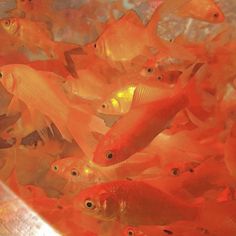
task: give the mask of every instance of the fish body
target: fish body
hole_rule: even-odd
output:
[[[77,71],[78,77],[78,79],[69,79],[65,82],[64,87],[69,96],[74,95],[76,98],[76,96],[89,100],[102,100],[112,87],[112,85],[107,85],[106,80],[103,76],[98,73],[96,73],[91,70],[86,69],[82,69]]]
[[[187,105],[188,99],[186,95],[181,93],[172,97],[143,104],[132,109],[126,114],[117,121],[105,135],[100,141],[95,150],[94,155],[93,161],[100,165],[107,166],[115,164],[125,160],[138,151],[142,149],[148,145],[154,138],[168,126],[175,115]]]
[[[116,220],[123,224],[134,225],[164,225],[183,220],[194,220],[197,215],[197,209],[187,205],[167,194],[145,183],[137,181],[131,181],[126,180],[122,181],[115,181],[97,185],[86,189],[77,196],[74,203],[75,207],[96,218],[107,221]]]

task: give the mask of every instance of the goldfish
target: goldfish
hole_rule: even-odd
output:
[[[158,37],[156,33],[156,29],[158,20],[160,20],[160,14],[164,14],[163,11],[172,11],[177,5],[172,4],[173,7],[169,10],[167,6],[161,11],[162,13],[159,12],[159,8],[157,8],[147,25],[145,27],[136,13],[131,10],[117,21],[110,24],[99,37],[96,42],[92,45],[94,48],[95,54],[102,58],[106,59],[113,62],[126,62],[135,58],[140,55],[146,54],[150,54],[150,48],[156,48],[160,51],[168,50],[171,54],[170,45],[169,45]],[[139,40],[135,40],[138,34],[140,36]],[[180,0],[181,3],[187,0]],[[167,1],[169,6],[170,2]],[[165,5],[165,2],[162,4]],[[173,50],[173,46],[171,49]]]
[[[134,97],[136,89],[139,90],[149,90],[149,91],[150,101],[154,100],[158,98],[162,98],[170,96],[174,93],[173,87],[163,84],[158,81],[147,81],[141,80],[140,82],[138,81],[134,81],[134,82],[116,90],[109,95],[102,104],[99,104],[99,106],[97,110],[99,113],[113,115],[122,115],[130,111]],[[149,100],[145,100],[145,102],[149,101]]]
[[[54,57],[53,54],[53,48],[55,47],[55,43],[52,41],[52,37],[50,33],[42,24],[24,19],[18,18],[9,18],[5,19],[1,19],[1,26],[5,31],[8,34],[12,37],[14,37],[20,46],[29,47],[30,50],[38,52],[39,49],[44,50],[50,58]],[[39,30],[37,31],[31,32],[35,27]]]
[[[87,111],[86,110],[73,108],[73,105],[69,101],[61,89],[49,80],[47,80],[38,72],[30,67],[25,65],[8,65],[0,68],[1,74],[1,82],[7,91],[13,95],[15,100],[19,100],[25,103],[30,113],[31,119],[36,122],[40,130],[42,126],[42,122],[47,123],[47,118],[43,121],[34,120],[36,115],[35,111],[38,111],[50,119],[57,127],[64,138],[70,141],[74,138],[79,142],[82,149],[90,156],[91,152],[89,146],[96,142],[89,130],[85,131],[90,126],[88,125],[86,129],[85,123],[90,123],[91,126],[94,120],[94,130],[97,130],[101,128],[107,130],[102,120],[94,116]],[[77,117],[80,120],[85,119],[81,125],[77,121]],[[35,93],[32,93],[32,89],[34,89]],[[30,79],[33,75],[34,80]],[[46,107],[45,104],[49,104]]]
[[[133,108],[126,114],[117,121],[99,142],[94,153],[93,161],[98,164],[103,166],[107,166],[115,164],[125,160],[138,151],[142,150],[144,148],[161,132],[168,127],[169,124],[178,112],[186,107],[188,103],[188,99],[185,93],[180,93],[169,98],[159,100],[142,104]],[[141,90],[145,95],[145,89]],[[142,97],[142,95],[139,97],[138,99]]]
[[[192,17],[197,19],[206,21],[212,23],[220,23],[224,22],[225,19],[224,14],[215,2],[214,0],[203,0],[199,1],[195,0],[191,0],[183,6],[179,11],[180,15],[183,16],[188,17]]]
[[[40,53],[44,52],[49,59],[58,59],[62,60],[71,72],[75,74],[74,69],[73,61],[68,58],[68,54],[67,52],[72,50],[77,47],[80,55],[81,51],[78,45],[65,43],[60,42],[60,43],[55,42],[51,33],[45,26],[43,23],[32,21],[26,19],[20,18],[8,18],[0,20],[0,24],[3,30],[9,35],[11,39],[15,41],[15,45],[16,49],[23,48],[27,49],[33,53]],[[37,27],[37,31],[32,30]],[[57,45],[60,44],[60,47]]]
[[[164,225],[183,220],[194,220],[197,216],[198,213],[197,208],[190,206],[155,188],[143,182],[123,180],[124,181],[115,181],[93,186],[82,191],[75,198],[74,205],[75,209],[79,209],[88,214],[101,220],[108,221],[114,221],[116,220],[123,224],[134,225]]]

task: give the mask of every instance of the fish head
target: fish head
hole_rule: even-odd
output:
[[[16,18],[4,18],[6,19],[2,19],[1,22],[1,26],[8,34],[13,35],[18,32],[20,24],[19,23],[18,19]]]
[[[0,68],[0,82],[1,82],[3,86],[9,93],[14,94],[16,90],[16,86],[18,82],[18,80],[17,80],[13,70],[11,70],[11,66],[9,65],[8,65]]]
[[[96,55],[101,58],[108,59],[106,58],[111,58],[112,54],[111,50],[109,49],[107,39],[106,41],[105,35],[101,35],[98,39],[93,45],[94,50],[95,54]]]
[[[223,13],[219,8],[217,5],[211,5],[207,8],[206,9],[205,16],[203,16],[204,18],[208,20],[208,22],[213,23],[222,23],[225,19],[225,17]]]
[[[97,110],[99,113],[113,115],[118,115],[123,114],[128,112],[131,106],[131,105],[136,87],[136,86],[131,84],[131,85],[125,87],[116,91],[107,99],[101,104]]]
[[[106,100],[101,104],[99,106],[97,110],[99,113],[103,114],[112,115],[116,115],[121,114],[121,110],[119,101],[115,98],[114,97],[110,98]]]
[[[105,135],[102,140],[98,144],[94,153],[93,162],[101,166],[110,166],[119,163],[124,160],[127,159],[128,153],[126,153],[126,149],[122,148],[123,145],[122,145],[125,140],[120,140],[120,139],[119,135],[111,134],[113,135]]]
[[[119,212],[119,204],[115,194],[108,190],[104,187],[101,185],[97,185],[89,187],[83,190],[76,196],[74,204],[75,209],[77,209],[81,211],[98,219],[109,221],[115,219]]]

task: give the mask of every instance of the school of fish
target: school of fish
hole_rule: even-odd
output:
[[[97,0],[75,1],[18,0],[8,6],[7,0],[1,0],[0,4],[5,10],[0,16],[0,180],[15,192],[21,199],[59,232],[66,236],[214,236],[236,236],[236,35],[233,2],[236,8],[236,1],[196,0]],[[4,209],[10,208],[6,200],[0,210],[0,222],[13,220],[14,214],[8,215]]]

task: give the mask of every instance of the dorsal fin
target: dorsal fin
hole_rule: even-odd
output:
[[[132,104],[132,108],[134,108],[140,105],[154,101],[159,100],[157,99],[162,99],[171,95],[174,93],[174,89],[171,88],[167,89],[163,88],[163,86],[157,86],[153,87],[152,85],[143,84],[139,84],[136,88],[134,94]]]
[[[120,21],[126,21],[139,27],[144,27],[144,26],[142,22],[142,21],[134,10],[130,10],[120,18]]]

